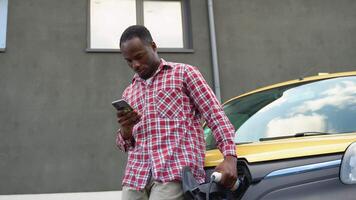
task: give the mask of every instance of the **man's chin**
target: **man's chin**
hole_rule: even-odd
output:
[[[138,73],[139,77],[145,80],[150,78],[153,74],[147,73]]]
[[[139,72],[138,74],[141,79],[145,79],[145,80],[149,78],[147,75],[147,74],[140,73],[142,74],[140,74]]]

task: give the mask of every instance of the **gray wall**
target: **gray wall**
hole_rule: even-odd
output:
[[[223,100],[261,86],[297,78],[306,75],[315,75],[319,72],[335,72],[356,70],[356,1],[352,0],[232,0],[216,0],[214,6],[217,34],[218,53],[222,79],[221,83]]]
[[[118,98],[129,81],[132,73],[118,53],[86,53],[88,0],[9,0],[7,48],[5,53],[0,53],[0,194],[64,192],[114,190],[121,189],[121,180],[126,161],[126,155],[115,148],[115,131],[117,127],[114,111],[110,104],[112,100]],[[298,77],[304,74],[314,74],[318,72],[356,70],[356,1],[348,0],[216,0],[214,6],[222,91],[223,100],[259,86]],[[198,66],[212,87],[212,71],[208,28],[206,0],[191,0],[191,9],[194,53],[173,53],[159,54],[167,60],[185,62]]]
[[[1,93],[0,104],[0,194],[63,192],[113,190],[121,189],[121,180],[126,161],[126,155],[115,148],[115,132],[118,127],[116,123],[114,110],[110,103],[115,99],[121,96],[123,90],[131,81],[132,72],[124,61],[119,53],[86,53],[87,43],[87,18],[88,0],[9,0],[7,48],[5,53],[0,53],[0,89]],[[162,54],[161,56],[169,60],[192,63],[199,66],[211,84],[208,33],[205,1],[195,1],[191,3],[194,8],[192,23],[195,47],[195,54]]]

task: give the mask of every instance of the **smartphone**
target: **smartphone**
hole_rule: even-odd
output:
[[[124,111],[131,111],[134,109],[123,99],[118,99],[120,100],[116,100],[112,102],[112,105],[119,111],[123,110]]]

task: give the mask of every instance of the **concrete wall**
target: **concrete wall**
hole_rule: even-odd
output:
[[[356,1],[349,0],[235,0],[216,0],[214,4],[216,24],[219,61],[222,79],[221,83],[223,99],[227,99],[236,95],[264,85],[292,79],[307,75],[315,75],[319,72],[335,72],[356,70]]]
[[[115,118],[115,112],[111,105],[111,101],[121,96],[122,91],[130,82],[132,73],[128,66],[119,53],[87,53],[87,18],[88,0],[10,0],[9,7],[7,42],[7,48],[5,53],[0,53],[0,89],[1,93],[0,104],[0,194],[97,191],[121,189],[121,180],[126,161],[126,155],[115,148],[115,131],[118,127]],[[160,54],[168,60],[188,62],[199,66],[211,84],[207,19],[205,1],[192,1],[193,15],[194,54]]]
[[[115,136],[114,132],[117,127],[114,111],[110,104],[112,100],[118,98],[130,80],[132,73],[118,53],[86,53],[88,0],[10,0],[9,7],[7,42],[6,53],[0,53],[0,194],[70,192],[117,190],[121,189],[121,180],[126,161],[126,155],[115,149]],[[355,70],[356,60],[356,2],[351,0],[263,0],[218,0],[214,3],[222,92],[223,100],[259,86],[298,77],[305,74],[314,74],[318,72]],[[212,78],[207,9],[206,0],[190,0],[191,8],[194,53],[173,53],[159,54],[167,60],[190,63],[198,66],[212,87]]]

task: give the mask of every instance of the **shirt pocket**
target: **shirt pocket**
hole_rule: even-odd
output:
[[[156,109],[159,117],[162,118],[176,119],[185,117],[184,116],[183,107],[183,99],[182,92],[177,88],[166,88],[162,89],[157,92],[156,101],[157,108]]]

